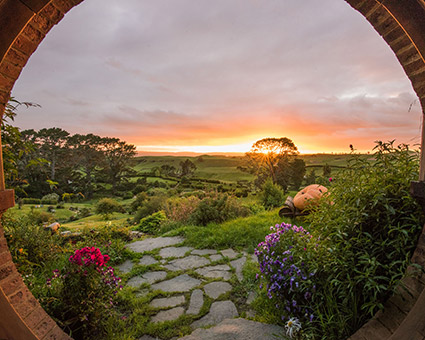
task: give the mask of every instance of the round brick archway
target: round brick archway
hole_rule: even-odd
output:
[[[0,0],[0,113],[2,114],[13,86],[29,58],[52,27],[58,23],[68,11],[84,0]],[[389,45],[394,52],[410,80],[423,108],[425,107],[425,0],[344,0],[366,18]],[[4,236],[3,230],[0,225],[0,339],[70,339],[44,311],[26,287],[15,267]],[[353,340],[400,339],[425,339],[425,276],[417,277],[407,276],[403,279],[405,288],[387,302],[384,311],[379,313],[349,339]],[[0,152],[0,215],[15,204],[13,190],[6,190],[4,185],[2,161]],[[419,182],[412,183],[412,192],[425,208],[425,157],[422,157]],[[411,261],[425,268],[425,234],[423,231]],[[424,132],[422,137],[422,150],[425,151]]]

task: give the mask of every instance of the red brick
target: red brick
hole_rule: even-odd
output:
[[[379,27],[381,25],[389,19],[394,20],[393,18],[384,7],[378,5],[378,7],[372,11],[371,12],[371,13],[367,18],[372,24],[375,28]]]
[[[45,319],[36,327],[32,329],[34,333],[38,338],[42,338],[46,336],[56,325],[56,324],[50,317]]]
[[[17,304],[13,304],[13,306],[18,314],[23,318],[24,318],[34,310],[39,304],[37,300],[29,293],[30,294],[26,295],[26,299],[21,302],[22,303]]]
[[[14,271],[15,267],[13,263],[5,265],[1,267],[0,268],[0,280],[2,280],[10,276]]]
[[[23,53],[12,48],[11,47],[5,57],[5,60],[14,65],[18,66],[23,67],[26,65],[28,58],[28,56]]]
[[[414,61],[418,59],[418,55],[420,56],[417,50],[413,44],[411,46],[406,48],[407,49],[403,49],[396,51],[394,51],[398,59],[402,65],[407,64]]]
[[[11,78],[5,76],[0,74],[0,89],[6,90],[12,88],[15,81],[15,79]]]
[[[355,8],[366,17],[371,16],[381,5],[376,3],[375,1],[371,1],[369,0],[362,4]]]
[[[33,26],[28,24],[29,25],[26,25],[21,35],[25,36],[26,38],[36,44],[38,44],[43,40],[45,36],[42,32],[38,30]]]
[[[6,238],[4,237],[0,237],[0,253],[7,252],[9,252],[9,247],[8,249]]]
[[[52,4],[50,4],[43,8],[43,9],[40,13],[40,15],[46,18],[55,23],[58,23],[64,16],[64,14]]]
[[[414,47],[413,43],[407,35],[403,35],[401,39],[397,39],[397,40],[390,43],[391,48],[396,52],[398,51],[402,51],[412,47],[412,46]]]
[[[7,263],[13,263],[12,261],[12,257],[10,253],[11,252],[4,252],[0,254],[0,266],[2,266],[6,264]]]
[[[57,326],[56,326],[41,340],[72,340],[72,338],[65,333]]]
[[[347,0],[347,1],[351,6],[357,10],[359,10],[359,8],[362,8],[368,5],[371,1],[369,0]]]
[[[400,28],[400,26],[398,22],[391,16],[385,20],[377,26],[375,26],[375,28],[379,33],[382,36],[386,36],[390,34],[395,31],[399,33],[398,28]],[[405,33],[402,29],[402,35],[405,35]]]
[[[402,288],[398,288],[396,293],[390,298],[389,302],[393,304],[404,313],[409,313],[410,310],[413,306],[416,300]]]
[[[370,340],[386,340],[391,336],[391,332],[386,328],[377,320],[376,319],[372,319],[366,324],[358,331],[365,339]]]
[[[22,68],[18,67],[17,67],[6,61],[5,61],[0,64],[0,73],[1,73],[8,76],[13,78],[16,79],[18,78],[21,72]]]
[[[46,35],[50,30],[50,29],[62,19],[64,15],[61,11],[51,4],[45,6],[41,12],[36,15],[30,24],[32,26]]]
[[[55,7],[59,9],[62,13],[66,13],[67,12],[75,6],[82,2],[84,0],[54,0],[52,3]]]
[[[375,316],[391,333],[395,333],[394,332],[403,321],[405,318],[407,314],[398,309],[397,307],[390,302],[387,302],[384,306],[384,310],[380,313]]]
[[[19,35],[17,39],[15,41],[13,45],[13,49],[14,48],[29,56],[32,55],[37,48],[39,44],[32,41],[22,35]]]
[[[409,74],[408,75],[409,79],[413,82],[411,83],[421,82],[425,81],[425,69],[421,68],[420,70],[417,70],[417,72],[413,72]],[[424,258],[425,260],[425,248],[420,247],[418,246],[415,251],[415,252],[420,249],[420,252]]]
[[[3,110],[5,105],[7,103],[10,97],[10,91],[1,91],[0,89],[0,105],[3,106]],[[0,215],[1,217],[1,212]]]
[[[406,33],[405,32],[397,22],[395,22],[395,26],[392,30],[388,29],[388,32],[387,32],[383,34],[383,38],[390,44],[399,40],[400,39],[405,37],[406,35]]]
[[[24,318],[25,323],[32,329],[36,328],[44,319],[50,319],[50,316],[45,312],[41,306],[37,306],[31,313]]]
[[[2,288],[5,295],[8,296],[14,293],[18,290],[23,288],[24,284],[20,275],[16,270],[11,276],[1,282],[1,288]]]

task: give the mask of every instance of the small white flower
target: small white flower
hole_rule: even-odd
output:
[[[293,337],[302,327],[300,321],[296,318],[290,318],[287,322],[285,326],[286,330],[286,335],[290,337],[288,338],[293,338]]]

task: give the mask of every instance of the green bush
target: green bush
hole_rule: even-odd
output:
[[[133,212],[137,211],[138,208],[142,207],[144,202],[148,199],[148,195],[144,192],[141,192],[137,194],[135,200],[132,202],[130,206],[130,210]]]
[[[123,208],[116,200],[109,198],[102,198],[96,205],[96,213],[104,216],[105,219],[108,219],[110,214],[111,215],[115,212],[123,212]]]
[[[22,200],[23,204],[31,204],[40,205],[41,203],[41,199],[33,198],[23,198]]]
[[[55,219],[52,213],[46,211],[42,211],[38,209],[31,209],[30,214],[29,212],[28,217],[33,224],[38,225],[42,225],[46,224],[53,223]]]
[[[158,195],[160,196],[152,196],[137,209],[135,216],[133,219],[133,223],[134,223],[138,224],[142,218],[146,217],[150,215],[163,209],[166,199],[166,197],[162,195]]]
[[[158,212],[154,213],[153,214],[142,219],[141,219],[140,223],[135,229],[142,232],[150,234],[156,234],[159,230],[162,223],[167,219],[165,214],[162,210]]]
[[[276,184],[274,184],[272,180],[268,179],[265,183],[262,188],[262,203],[267,210],[282,206],[284,202],[285,199],[283,190]]]
[[[54,205],[58,204],[59,198],[60,198],[58,194],[54,193],[50,193],[52,194],[48,194],[42,197],[41,202],[41,204],[47,204]]]
[[[168,199],[164,206],[164,211],[168,219],[174,222],[180,222],[185,223],[189,222],[190,218],[192,214],[196,209],[200,201],[199,197],[193,196],[189,196],[190,197]]]
[[[221,223],[230,219],[247,216],[251,213],[249,209],[241,205],[239,201],[235,198],[226,194],[214,193],[201,200],[191,215],[189,220],[196,225],[206,225],[211,222],[216,223]]]
[[[418,154],[410,151],[407,145],[394,146],[393,142],[387,143],[378,142],[372,161],[354,155],[347,169],[339,174],[337,180],[333,181],[329,196],[324,198],[318,207],[313,210],[308,219],[311,224],[310,228],[322,241],[328,250],[328,256],[320,265],[320,270],[316,278],[318,285],[317,298],[315,302],[316,326],[319,334],[327,334],[328,338],[337,339],[349,336],[379,310],[383,307],[383,303],[394,291],[405,272],[417,242],[424,221],[421,209],[409,193],[410,182],[418,179]]]
[[[74,339],[95,339],[104,338],[108,319],[113,316],[118,317],[116,308],[116,294],[122,287],[120,278],[116,277],[113,268],[105,266],[110,256],[101,253],[100,248],[90,247],[75,250],[63,268],[54,269],[52,277],[47,279],[47,288],[37,297],[45,309],[63,329],[71,333]]]
[[[39,224],[35,224],[32,216],[26,216],[16,217],[8,212],[2,217],[2,225],[4,229],[6,238],[8,242],[8,246],[14,261],[20,272],[26,274],[32,272],[34,267],[42,267],[48,262],[53,260],[61,250],[61,240],[59,235],[50,233],[50,230],[46,230]]]

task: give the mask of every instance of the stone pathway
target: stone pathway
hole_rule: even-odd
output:
[[[168,297],[154,298],[150,303],[150,307],[158,309],[157,313],[151,317],[150,322],[154,323],[175,320],[185,314],[194,316],[196,320],[190,325],[194,331],[191,335],[180,338],[186,340],[209,339],[236,340],[241,339],[273,339],[267,336],[272,331],[282,334],[282,330],[272,326],[242,319],[233,319],[239,315],[236,305],[227,297],[233,288],[229,282],[234,274],[237,280],[242,281],[243,277],[242,269],[247,259],[247,254],[228,249],[220,251],[209,249],[195,249],[185,246],[178,246],[185,240],[180,237],[156,237],[130,243],[127,248],[137,253],[142,253],[155,251],[159,255],[146,254],[140,259],[139,264],[153,267],[151,270],[129,279],[126,284],[139,290],[135,296],[145,295],[150,291],[158,290],[168,293]],[[129,273],[134,265],[132,261],[128,260],[117,267],[122,273]],[[210,306],[207,313],[201,311],[206,301],[209,301]],[[138,340],[149,340],[156,339],[146,335]],[[215,326],[207,329],[201,328]],[[253,328],[259,330],[254,332]],[[224,336],[223,330],[227,332]],[[229,331],[232,335],[227,335]]]

